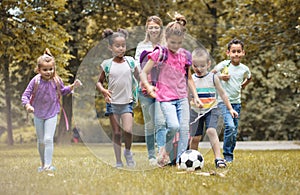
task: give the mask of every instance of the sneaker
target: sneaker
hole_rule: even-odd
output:
[[[122,168],[123,167],[123,163],[121,162],[117,162],[115,166],[115,168]]]
[[[53,172],[57,169],[53,166],[47,166],[43,168],[45,169],[43,170]]]
[[[38,166],[38,171],[39,173],[44,171],[44,168],[40,166],[39,168]]]
[[[149,165],[152,166],[157,166],[157,162],[158,163],[156,158],[153,158],[149,159]]]
[[[133,159],[133,155],[131,151],[124,150],[124,156],[126,160],[126,162],[128,167],[134,167],[135,165],[135,161]]]

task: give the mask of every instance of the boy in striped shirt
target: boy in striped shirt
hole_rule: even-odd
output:
[[[215,164],[216,168],[225,168],[227,163],[221,158],[221,154],[219,140],[218,135],[216,130],[218,121],[219,113],[217,106],[217,93],[222,99],[233,117],[238,117],[238,113],[234,111],[220,83],[218,76],[208,71],[208,70],[211,65],[210,55],[205,48],[196,48],[192,53],[192,66],[194,73],[192,76],[195,84],[199,99],[203,102],[203,107],[199,108],[192,104],[193,101],[191,101],[190,119],[190,134],[191,136],[189,145],[191,149],[198,150],[198,146],[203,134],[204,128],[208,136],[214,153],[215,159]]]

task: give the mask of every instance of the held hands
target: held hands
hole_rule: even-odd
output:
[[[34,111],[34,106],[33,108],[30,104],[26,104],[25,107],[26,111],[29,113],[33,113]]]
[[[234,109],[230,109],[229,111],[232,117],[234,118],[238,118],[238,114]]]

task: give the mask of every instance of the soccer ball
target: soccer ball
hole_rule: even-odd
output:
[[[204,159],[202,155],[199,151],[190,149],[191,150],[187,150],[182,153],[179,159],[179,162],[178,169],[183,170],[190,171],[194,171],[198,169],[202,169],[204,165]]]

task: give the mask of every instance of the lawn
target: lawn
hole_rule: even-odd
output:
[[[127,169],[121,170],[113,168],[110,164],[113,164],[113,155],[111,147],[92,145],[87,146],[82,144],[66,145],[55,145],[54,156],[54,164],[57,169],[52,177],[45,173],[38,173],[39,159],[35,143],[11,146],[0,145],[0,173],[1,177],[0,184],[0,194],[140,194],[256,194],[299,194],[300,190],[299,160],[300,150],[282,151],[236,151],[236,160],[225,169],[214,169],[212,150],[202,151],[205,160],[205,164],[203,170],[190,173],[178,171],[175,167],[157,168],[152,168],[148,166],[145,158],[146,155],[144,146],[133,146],[137,163],[137,168],[132,170]],[[219,174],[208,176],[201,175],[202,172],[211,172],[215,171]]]

